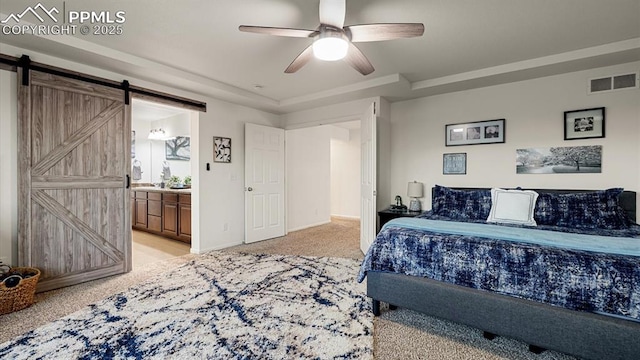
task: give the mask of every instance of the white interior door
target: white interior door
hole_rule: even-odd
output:
[[[377,124],[375,110],[375,103],[372,103],[362,115],[361,124],[361,215],[360,238],[360,246],[363,253],[366,253],[376,236],[376,164],[377,160],[376,153],[376,130]]]
[[[285,198],[284,167],[285,160],[284,145],[284,130],[280,129],[252,124],[245,124],[245,242],[249,243],[281,236],[285,234],[284,202]]]

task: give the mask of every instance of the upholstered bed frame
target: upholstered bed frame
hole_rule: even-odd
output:
[[[370,271],[367,275],[367,295],[372,298],[374,315],[380,315],[380,301],[390,304],[390,308],[402,307],[474,327],[483,330],[485,338],[492,339],[496,334],[520,340],[530,345],[530,350],[536,352],[546,349],[555,350],[587,359],[640,359],[640,322],[638,322],[585,312],[575,311],[536,302],[441,282],[426,278],[409,276],[401,274]],[[625,191],[620,195],[619,202],[631,219],[636,220],[636,192]],[[534,190],[538,192],[568,193],[586,192],[590,190],[547,190]],[[478,188],[457,188],[457,190],[478,190]]]

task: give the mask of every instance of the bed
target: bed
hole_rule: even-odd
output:
[[[365,257],[359,275],[359,282],[366,278],[368,296],[372,298],[374,315],[380,315],[380,302],[388,303],[390,310],[398,306],[481,329],[488,340],[497,335],[518,339],[528,344],[531,351],[539,352],[550,349],[587,359],[640,359],[640,227],[636,223],[636,193],[622,189],[592,190],[534,190],[536,195],[527,215],[537,225],[503,222],[486,224],[487,218],[495,215],[496,194],[513,190],[470,188],[451,188],[436,186],[433,190],[432,209],[413,219],[394,219],[383,227]],[[521,239],[505,239],[503,233],[521,233]],[[480,267],[474,270],[463,268],[470,264]]]

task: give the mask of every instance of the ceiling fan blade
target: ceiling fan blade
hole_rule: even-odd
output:
[[[349,43],[349,47],[348,52],[344,60],[350,65],[362,74],[367,75],[371,73],[375,70],[373,66],[363,53],[352,43]]]
[[[313,57],[313,49],[311,44],[306,49],[301,52],[285,70],[285,73],[293,73],[297,71],[309,62]]]
[[[319,13],[320,23],[326,25],[330,25],[335,27],[339,29],[342,29],[344,25],[346,10],[346,0],[320,0],[319,7]]]
[[[239,31],[271,35],[287,37],[309,37],[313,35],[316,31],[315,30],[299,29],[272,27],[257,26],[239,25]]]
[[[421,23],[383,23],[381,24],[369,24],[346,26],[345,31],[346,35],[350,38],[352,42],[365,42],[389,40],[401,38],[406,38],[422,36],[424,32],[424,25]]]

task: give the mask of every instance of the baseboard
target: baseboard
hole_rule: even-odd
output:
[[[313,224],[307,225],[300,227],[289,229],[286,231],[289,232],[297,231],[309,228],[327,224],[331,223],[330,219],[329,221],[325,221]]]
[[[360,216],[341,215],[336,215],[332,214],[333,215],[329,215],[333,218],[349,220],[359,220],[361,219]]]
[[[235,242],[230,242],[217,245],[213,247],[202,249],[195,249],[191,248],[190,253],[195,254],[203,254],[211,251],[220,250],[234,246],[241,245],[244,243],[242,241],[238,242],[233,241]]]

